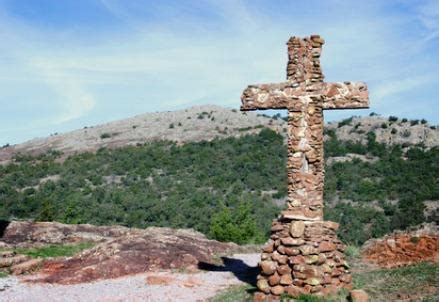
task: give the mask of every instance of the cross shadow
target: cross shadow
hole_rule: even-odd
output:
[[[223,256],[222,258],[223,265],[217,265],[205,262],[199,262],[197,267],[201,270],[209,271],[230,272],[234,274],[239,280],[252,286],[252,288],[246,291],[251,292],[256,291],[257,276],[260,271],[259,267],[254,267],[247,265],[243,260]]]
[[[0,220],[0,239],[2,238],[6,229],[10,223],[10,221],[4,220]]]

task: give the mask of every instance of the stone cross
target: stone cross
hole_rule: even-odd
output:
[[[287,43],[288,49],[287,82],[272,84],[249,85],[244,91],[241,98],[243,111],[262,109],[288,109],[288,115],[288,209],[282,212],[281,218],[292,220],[318,221],[323,220],[323,194],[324,172],[323,145],[323,110],[330,109],[347,109],[368,108],[369,103],[367,87],[365,83],[359,82],[327,83],[323,81],[324,77],[321,70],[320,57],[324,41],[319,35],[313,35],[305,38],[291,37]]]

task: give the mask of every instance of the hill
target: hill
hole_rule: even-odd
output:
[[[129,140],[134,125],[127,119],[117,135],[95,138],[99,135],[118,129],[113,123],[92,128],[95,132],[94,144],[85,143],[69,149],[68,141],[88,129],[83,129],[53,137],[2,149],[10,158],[0,166],[0,218],[5,220],[18,219],[54,220],[66,223],[116,224],[134,227],[162,226],[180,228],[193,228],[215,239],[240,243],[265,241],[271,221],[279,213],[286,199],[286,172],[285,121],[279,116],[269,117],[250,113],[246,115],[231,109],[216,107],[199,107],[172,113],[160,113],[162,125],[168,125],[161,133],[171,133],[167,141],[152,133],[154,128],[143,127],[138,136]],[[388,118],[374,116],[363,118],[353,118],[328,125],[325,130],[326,181],[325,190],[326,218],[342,223],[339,236],[349,243],[360,244],[370,238],[381,236],[395,229],[403,229],[422,222],[438,220],[439,181],[439,166],[438,129],[423,121],[411,122],[392,117]],[[176,117],[197,121],[191,124],[179,126]],[[196,117],[188,119],[188,111]],[[399,134],[409,130],[411,135]],[[85,142],[88,136],[79,139]],[[154,122],[145,121],[146,126]]]
[[[190,142],[209,141],[215,138],[238,137],[244,135],[257,133],[263,128],[269,128],[285,136],[287,127],[285,118],[281,118],[280,114],[273,116],[252,112],[244,112],[234,109],[211,105],[204,105],[176,111],[148,113],[129,118],[100,125],[88,127],[65,133],[57,133],[45,138],[36,138],[26,142],[12,146],[6,145],[0,148],[0,164],[9,162],[17,154],[30,154],[34,156],[53,150],[62,152],[64,157],[77,153],[88,152],[94,152],[101,148],[114,148],[165,140],[175,142],[179,144]],[[427,147],[439,146],[439,128],[430,125],[424,120],[408,120],[404,118],[391,117],[387,118],[372,114],[368,117],[354,117],[338,122],[331,122],[326,125],[326,131],[334,131],[339,139],[345,141],[359,141],[365,143],[367,139],[367,133],[372,131],[376,134],[376,142],[387,144],[399,144],[403,146],[409,146],[422,143]],[[329,136],[325,136],[326,141]]]
[[[60,151],[65,155],[84,152],[93,152],[101,148],[114,148],[140,144],[147,142],[165,140],[179,143],[203,141],[209,141],[215,138],[234,137],[258,132],[262,127],[267,127],[276,131],[282,131],[281,128],[286,126],[284,121],[280,119],[272,119],[252,113],[243,113],[235,109],[230,109],[212,105],[204,105],[177,111],[150,113],[140,115],[130,118],[89,127],[61,134],[55,134],[45,138],[37,138],[18,145],[6,146],[0,150],[0,162],[10,160],[16,153],[23,153],[37,155],[52,150]]]

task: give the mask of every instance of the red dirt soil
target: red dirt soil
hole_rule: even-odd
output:
[[[403,232],[398,232],[388,235],[381,239],[375,239],[367,241],[362,249],[362,256],[364,260],[372,262],[384,268],[393,268],[427,261],[432,262],[439,263],[439,237],[438,226],[431,224],[425,224],[418,230]]]

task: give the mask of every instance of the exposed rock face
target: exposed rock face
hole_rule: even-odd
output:
[[[367,108],[369,103],[367,87],[364,83],[324,83],[320,63],[320,56],[324,40],[317,35],[304,38],[291,37],[288,42],[287,82],[278,84],[249,85],[243,92],[241,110],[274,109],[288,109],[288,158],[287,163],[288,189],[287,208],[273,224],[271,240],[262,252],[258,287],[264,293],[279,296],[286,291],[293,295],[308,293],[324,294],[333,292],[340,287],[351,287],[351,277],[343,257],[344,245],[338,240],[335,231],[339,226],[331,222],[323,222],[323,195],[324,173],[323,142],[323,109]]]
[[[418,262],[429,261],[439,263],[439,227],[432,223],[430,224],[423,224],[419,229],[406,231],[398,231],[388,235],[380,239],[372,239],[367,241],[363,246],[362,251],[362,255],[364,259],[385,268],[390,268],[413,264]]]
[[[48,260],[43,263],[41,271],[44,276],[36,281],[67,284],[85,282],[100,279],[120,277],[125,275],[164,269],[196,269],[198,262],[210,262],[213,255],[226,252],[238,246],[232,243],[223,243],[208,239],[201,233],[191,230],[187,230],[152,227],[145,229],[132,229],[118,226],[112,227],[103,227],[87,225],[68,225],[46,222],[39,223],[29,222],[13,222],[8,226],[2,239],[15,245],[23,246],[21,240],[28,240],[27,245],[32,246],[50,243],[67,243],[85,241],[101,242],[97,246],[71,258],[65,259]],[[12,260],[3,260],[9,264],[14,264]],[[15,261],[19,263],[24,261]]]
[[[35,246],[47,244],[59,244],[80,242],[84,241],[101,242],[117,237],[123,236],[136,230],[121,226],[96,226],[88,224],[70,225],[54,222],[12,221],[5,230],[1,241],[18,246]]]

